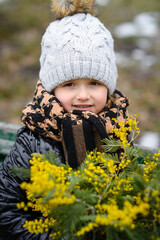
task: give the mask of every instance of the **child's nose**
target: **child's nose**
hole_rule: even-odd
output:
[[[88,92],[87,88],[83,87],[78,89],[77,98],[79,100],[86,100],[90,98],[89,91]]]

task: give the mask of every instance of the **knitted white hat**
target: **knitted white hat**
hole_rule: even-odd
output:
[[[42,49],[40,60],[41,67],[39,76],[43,86],[50,93],[54,88],[60,84],[64,83],[66,81],[81,78],[86,78],[98,80],[107,86],[109,90],[110,95],[114,92],[116,84],[117,76],[117,70],[114,51],[113,40],[111,34],[97,18],[88,13],[77,13],[71,16],[64,17],[51,23],[47,29],[42,39],[41,45]]]

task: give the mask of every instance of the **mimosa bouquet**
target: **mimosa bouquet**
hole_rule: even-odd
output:
[[[42,211],[43,218],[32,221],[26,221],[23,227],[28,229],[29,233],[41,233],[51,230],[50,239],[99,240],[99,239],[116,240],[127,240],[160,239],[160,151],[156,153],[150,153],[132,144],[132,143],[139,133],[135,116],[127,119],[127,123],[120,122],[118,128],[112,130],[113,134],[118,140],[108,139],[104,139],[104,152],[102,153],[95,151],[86,154],[86,158],[78,169],[73,169],[67,165],[61,164],[57,156],[51,152],[46,155],[42,155],[35,152],[32,156],[30,170],[25,170],[28,175],[29,181],[21,183],[21,188],[26,191],[28,202],[22,202],[17,204],[17,208],[23,208],[25,212],[29,210],[36,211]],[[128,135],[129,131],[131,134],[130,141]],[[18,169],[19,172],[24,170]]]

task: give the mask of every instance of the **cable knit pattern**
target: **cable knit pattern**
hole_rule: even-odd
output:
[[[117,76],[117,69],[115,61],[115,57],[112,37],[110,33],[98,19],[90,14],[79,13],[72,16],[68,16],[56,21],[52,22],[46,30],[41,42],[42,50],[40,61],[41,66],[40,73],[40,78],[42,82],[44,88],[49,92],[53,89],[60,84],[64,82],[72,79],[83,78],[89,78],[101,81],[103,83],[108,87],[110,94],[114,92],[116,84]]]

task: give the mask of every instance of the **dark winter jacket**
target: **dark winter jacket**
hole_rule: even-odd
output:
[[[26,168],[30,167],[29,161],[31,158],[30,154],[36,152],[44,154],[51,150],[58,154],[61,161],[64,162],[64,155],[62,146],[61,142],[57,142],[50,138],[45,138],[45,139],[41,136],[28,129],[23,127],[19,131],[17,140],[14,145],[10,153],[6,158],[3,164],[0,169],[0,237],[5,240],[45,240],[49,239],[49,233],[41,234],[30,234],[27,229],[22,228],[22,226],[27,219],[30,220],[42,217],[40,213],[34,212],[25,212],[18,209],[16,205],[19,202],[26,201],[25,192],[20,189],[19,185],[25,179],[21,179],[10,174],[10,169],[14,166],[23,166]]]

